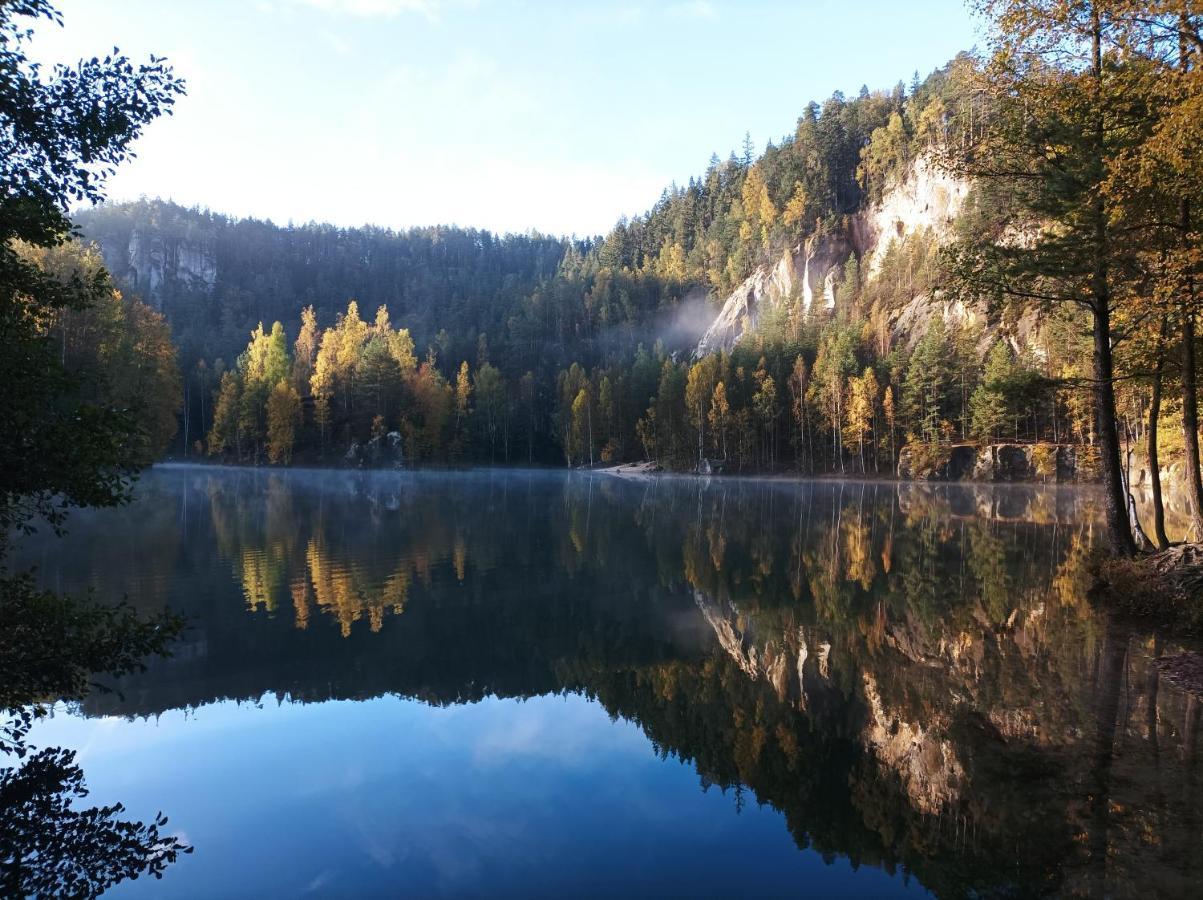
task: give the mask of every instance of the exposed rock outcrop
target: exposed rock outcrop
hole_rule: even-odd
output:
[[[924,445],[903,447],[898,454],[897,474],[899,478],[924,481],[1033,482],[1046,483],[1064,483],[1095,480],[1093,473],[1080,465],[1079,450],[1075,445],[1051,444],[996,444],[990,445],[957,444],[930,448]]]
[[[946,240],[969,192],[969,183],[950,174],[937,166],[927,157],[919,157],[912,166],[906,177],[885,193],[880,204],[863,213],[854,227],[862,227],[865,233],[860,243],[866,248],[861,268],[870,280],[878,274],[892,238],[900,239],[927,229],[938,240]]]
[[[791,702],[801,709],[809,708],[813,697],[827,695],[836,690],[830,682],[829,670],[831,643],[821,637],[809,636],[804,626],[783,635],[758,635],[751,619],[741,615],[733,603],[716,601],[695,589],[694,599],[705,620],[713,631],[720,645],[750,680],[768,682],[782,702]]]
[[[860,259],[865,279],[877,277],[891,241],[928,231],[939,241],[948,238],[969,190],[969,184],[941,170],[927,158],[921,158],[912,164],[906,178],[887,191],[880,204],[847,218],[840,229],[816,233],[786,251],[774,262],[760,266],[725,299],[713,323],[700,340],[696,355],[731,349],[744,334],[755,329],[765,312],[786,299],[798,300],[806,312],[819,308],[830,310],[836,305],[835,290],[842,267],[853,253]],[[974,321],[982,314],[959,303],[921,296],[899,310],[890,326],[896,337],[909,343],[937,311],[947,320]]]
[[[217,281],[217,263],[213,249],[205,241],[168,238],[157,232],[148,234],[138,227],[128,233],[128,240],[115,244],[113,239],[101,242],[102,251],[107,263],[118,278],[154,307],[161,310],[164,296],[169,287],[206,293],[213,290]]]
[[[896,772],[916,809],[929,814],[937,814],[960,799],[965,772],[954,745],[946,736],[947,722],[911,722],[883,704],[876,680],[869,671],[862,672],[862,686],[868,713],[863,735],[865,745],[883,765]]]
[[[810,311],[817,302],[824,309],[833,309],[835,305],[835,288],[837,272],[852,252],[860,252],[854,245],[850,234],[838,232],[830,234],[813,235],[804,242],[784,252],[772,267],[761,266],[728,296],[714,322],[701,338],[696,351],[698,355],[729,349],[747,332],[755,329],[764,312],[787,298],[800,298],[803,309]]]

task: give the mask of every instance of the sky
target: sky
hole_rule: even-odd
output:
[[[161,197],[231,215],[270,219],[278,224],[312,222],[393,227],[445,224],[583,236],[604,233],[618,218],[647,210],[666,186],[703,172],[713,151],[725,157],[749,132],[758,148],[791,132],[806,103],[840,90],[853,97],[862,85],[883,89],[928,72],[981,41],[978,26],[960,0],[741,0],[614,0],[56,0],[66,27],[40,26],[30,54],[46,63],[102,55],[115,46],[134,58],[166,55],[189,85],[173,116],[154,122],[135,146],[137,154],[107,185],[111,200]]]

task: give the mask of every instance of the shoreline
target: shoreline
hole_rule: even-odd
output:
[[[1098,482],[1051,482],[1019,480],[995,481],[963,479],[949,480],[901,478],[892,474],[820,472],[804,473],[796,471],[761,472],[722,472],[707,474],[669,469],[646,461],[570,468],[560,465],[518,464],[441,464],[410,466],[354,466],[310,463],[282,466],[267,464],[238,463],[180,458],[168,458],[156,462],[145,471],[156,468],[186,468],[273,473],[295,472],[432,474],[529,473],[562,473],[572,475],[602,475],[619,480],[634,481],[649,481],[661,479],[708,481],[751,481],[785,483],[829,483],[924,486],[931,488],[971,487],[1010,488],[1093,491],[1099,487]]]

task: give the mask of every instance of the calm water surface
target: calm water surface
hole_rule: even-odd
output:
[[[1104,618],[1083,596],[1084,566],[1098,523],[1094,494],[1081,490],[619,478],[545,472],[428,474],[255,471],[162,466],[144,477],[134,506],[74,516],[67,540],[25,539],[18,563],[37,566],[46,586],[183,612],[192,625],[171,657],[37,726],[31,742],[77,749],[95,803],[123,802],[133,818],[162,812],[195,849],[157,881],[123,882],[112,896],[583,895],[963,895],[1198,896],[1203,887],[1203,794],[1197,701],[1160,681],[1149,660],[1179,646]]]

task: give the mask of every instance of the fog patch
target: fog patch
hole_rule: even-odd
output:
[[[697,287],[692,289],[672,308],[659,313],[648,326],[652,341],[661,340],[669,350],[679,350],[696,347],[701,337],[713,323],[720,308],[706,288]]]

